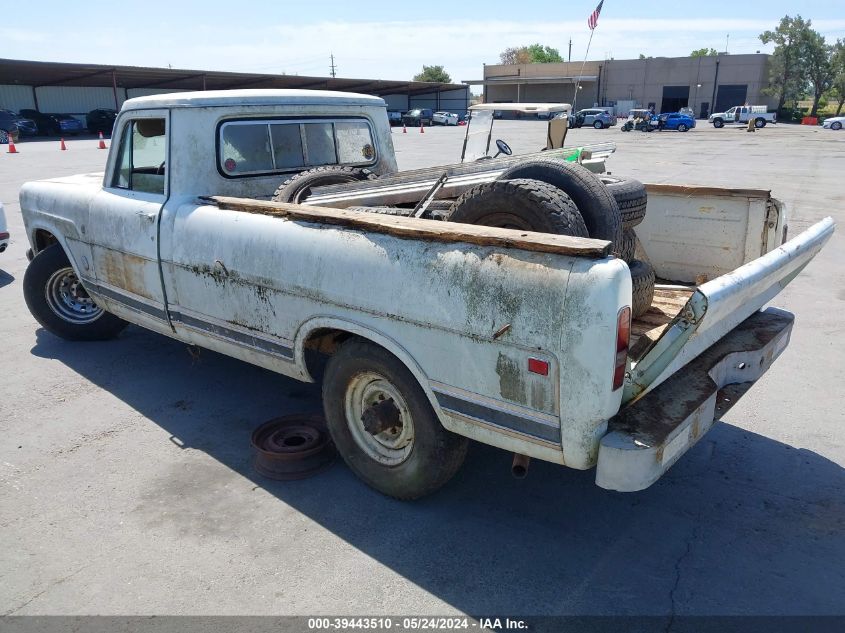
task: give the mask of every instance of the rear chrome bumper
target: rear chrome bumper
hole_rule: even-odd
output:
[[[768,369],[788,344],[794,318],[792,314],[775,308],[770,308],[752,315],[685,367],[633,404],[621,410],[608,424],[608,433],[601,439],[598,457],[596,482],[599,487],[622,492],[631,492],[644,489],[651,485],[706,433],[753,385]]]

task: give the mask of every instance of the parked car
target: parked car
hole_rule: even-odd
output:
[[[13,142],[17,142],[19,138],[20,134],[19,128],[17,124],[17,117],[13,116],[6,110],[0,110],[0,130],[3,134],[0,134],[0,141],[7,143],[10,136]]]
[[[58,132],[64,134],[77,135],[84,131],[85,127],[80,120],[68,114],[51,114],[50,116],[55,120],[58,126]]]
[[[38,134],[43,135],[55,135],[59,133],[59,127],[57,122],[52,116],[45,114],[33,109],[23,109],[19,111],[21,115],[33,121],[37,128]]]
[[[838,117],[831,117],[824,120],[823,125],[823,129],[841,130],[845,122],[845,116]]]
[[[616,117],[607,110],[598,108],[591,108],[578,111],[573,118],[571,123],[571,127],[591,126],[597,129],[602,129],[606,127],[614,126],[618,123]]]
[[[679,113],[662,113],[658,115],[658,119],[657,126],[658,130],[676,130],[680,132],[686,132],[690,129],[694,128],[696,124],[695,119],[688,115]]]
[[[388,114],[388,120],[391,126],[397,126],[402,125],[402,115],[401,111],[394,110],[390,110],[386,113]]]
[[[459,121],[458,115],[453,113],[442,111],[438,111],[433,114],[433,118],[432,120],[434,124],[442,125],[447,126],[457,126]]]
[[[17,125],[19,130],[19,136],[35,136],[37,133],[37,127],[34,121],[23,116],[16,112],[9,110],[2,110],[3,113],[12,117]]]
[[[424,109],[416,108],[405,113],[402,117],[402,121],[404,125],[415,127],[419,127],[423,125],[431,126],[433,121],[433,111],[430,109]]]
[[[117,113],[115,109],[100,108],[91,111],[86,114],[86,126],[89,132],[94,133],[102,132],[107,135],[111,134],[114,123]]]
[[[727,123],[747,124],[749,120],[753,120],[755,128],[761,128],[765,127],[767,123],[776,123],[776,113],[768,112],[766,105],[746,105],[742,106],[735,106],[724,112],[719,112],[711,114],[708,120],[716,128],[722,128]]]
[[[0,203],[0,253],[4,252],[8,247],[10,235],[7,228],[6,220],[5,215],[4,208],[2,203]]]

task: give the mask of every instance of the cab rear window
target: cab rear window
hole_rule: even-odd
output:
[[[239,176],[301,170],[305,168],[323,165],[371,165],[376,159],[371,127],[365,119],[353,119],[331,120],[257,120],[224,122],[219,128],[218,159],[220,172],[226,176]]]

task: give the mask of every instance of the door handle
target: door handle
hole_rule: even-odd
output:
[[[136,215],[151,222],[155,220],[158,214],[154,212],[153,213],[149,213],[142,210],[136,211]]]

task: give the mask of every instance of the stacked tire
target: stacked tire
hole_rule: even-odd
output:
[[[644,220],[647,208],[647,193],[644,185],[636,179],[626,179],[602,175],[600,179],[613,196],[619,208],[623,231],[619,255],[629,266],[632,279],[632,314],[634,318],[641,316],[648,311],[653,300],[655,280],[654,268],[646,261],[637,259],[636,255],[638,240],[634,228]]]

